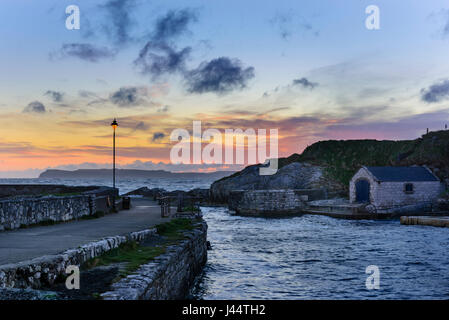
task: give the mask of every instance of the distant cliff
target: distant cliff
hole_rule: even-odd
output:
[[[206,173],[187,172],[185,173],[174,173],[162,170],[143,170],[121,169],[116,169],[116,177],[123,179],[136,179],[165,178],[188,179],[195,179],[200,178],[216,180],[230,175],[234,173],[229,171],[221,171]],[[71,171],[50,169],[40,174],[39,178],[54,179],[109,179],[112,175],[112,169],[82,169]]]
[[[264,189],[292,189],[304,187],[309,188],[325,187],[332,191],[343,193],[347,191],[350,179],[362,165],[371,166],[396,166],[427,165],[443,181],[449,184],[449,130],[428,133],[417,139],[413,140],[392,141],[386,140],[381,141],[375,140],[336,140],[320,141],[306,148],[302,154],[294,154],[286,158],[279,158],[279,170],[274,176],[258,176],[258,165],[248,167],[228,177],[223,178],[213,183],[211,187],[211,197],[217,201],[225,202],[230,190],[237,189],[243,190]]]

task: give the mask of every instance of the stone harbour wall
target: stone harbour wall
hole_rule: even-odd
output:
[[[308,201],[326,198],[326,191],[321,189],[302,189],[293,190],[258,190],[236,191],[231,191],[228,201],[229,209],[236,211],[236,213],[246,215],[280,214],[290,214],[301,213],[302,209],[306,206],[306,202]]]
[[[46,221],[61,222],[71,220],[96,213],[95,204],[95,195],[76,195],[74,196],[66,196],[60,197],[52,196],[36,198],[25,198],[4,200],[0,200],[0,231],[17,229],[23,226],[27,226]]]
[[[106,292],[101,295],[104,300],[164,300],[185,299],[188,294],[195,279],[200,273],[207,260],[207,224],[202,220],[194,230],[185,232],[187,238],[179,243],[168,247],[165,253],[157,257],[152,261],[142,266],[133,274],[113,284],[110,291]]]
[[[117,236],[105,238],[101,240],[84,245],[76,249],[71,249],[57,255],[45,256],[14,264],[0,265],[0,288],[27,288],[40,289],[43,285],[48,286],[53,285],[56,279],[63,277],[68,266],[71,265],[79,266],[85,262],[119,246],[120,244],[131,241],[141,241],[157,234],[157,228],[153,228],[135,232],[122,236]]]

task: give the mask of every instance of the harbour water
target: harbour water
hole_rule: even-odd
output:
[[[401,226],[399,220],[383,221],[359,221],[335,219],[323,216],[305,215],[291,218],[273,219],[235,216],[225,208],[205,207],[201,209],[209,226],[208,238],[212,245],[207,264],[192,293],[193,299],[380,299],[449,299],[449,229],[421,226]],[[186,190],[209,187],[211,181],[161,180],[119,181],[118,186],[122,194],[143,186],[164,188],[168,190]],[[70,180],[0,179],[0,183],[46,183],[76,185],[110,185],[110,181],[92,180]],[[380,271],[380,290],[367,290],[365,283],[367,278],[366,267],[376,265]]]
[[[402,226],[398,220],[384,221],[346,220],[314,215],[305,215],[293,218],[273,219],[234,216],[226,208],[202,208],[205,219],[209,225],[208,238],[213,248],[209,253],[207,266],[193,293],[194,298],[199,299],[449,299],[449,229],[420,226]],[[366,289],[366,280],[370,274],[365,274],[366,268],[371,265],[378,266],[380,273],[380,290],[370,290]]]

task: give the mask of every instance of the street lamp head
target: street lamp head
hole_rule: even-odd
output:
[[[114,130],[118,127],[118,123],[116,119],[114,118],[113,122],[111,123],[111,127],[112,126]]]

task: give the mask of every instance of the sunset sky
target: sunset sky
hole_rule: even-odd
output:
[[[170,166],[170,133],[178,127],[192,131],[192,121],[201,119],[204,128],[231,129],[279,129],[279,152],[282,157],[301,152],[308,144],[327,139],[414,139],[425,133],[426,128],[440,131],[449,120],[449,2],[441,0],[422,1],[360,0],[269,1],[235,0],[146,1],[142,0],[38,0],[2,0],[0,6],[0,177],[33,177],[47,168],[77,169],[109,167],[111,162],[111,121],[115,116],[118,121],[118,162],[122,168],[161,169],[178,171],[232,169],[237,167],[213,166]],[[365,7],[373,4],[380,8],[380,30],[367,30]],[[66,7],[73,4],[80,7],[80,30],[66,29]]]

